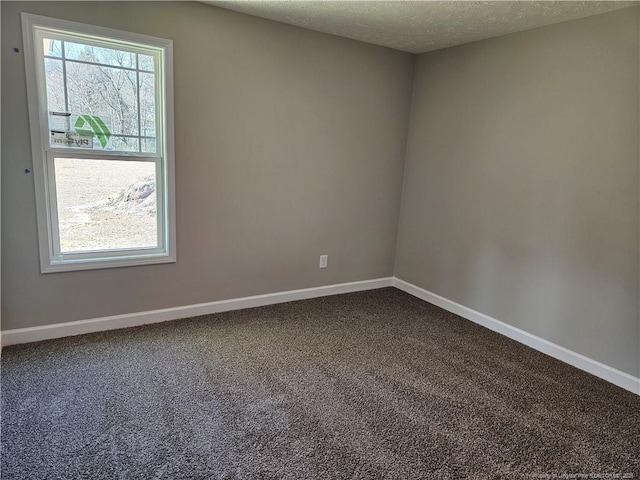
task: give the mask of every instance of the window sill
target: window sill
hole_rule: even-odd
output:
[[[176,256],[164,253],[162,254],[152,254],[122,257],[115,257],[100,259],[80,259],[57,261],[51,261],[47,264],[41,265],[41,273],[45,274],[62,272],[105,269],[125,267],[150,265],[170,263],[176,263]]]

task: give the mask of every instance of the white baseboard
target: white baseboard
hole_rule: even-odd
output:
[[[640,379],[575,352],[500,321],[443,297],[416,286],[412,284],[394,277],[393,286],[403,291],[496,332],[501,334],[548,355],[605,380],[627,390],[640,395]]]
[[[393,279],[390,277],[377,279],[338,284],[266,294],[198,304],[119,315],[48,325],[8,330],[2,331],[1,342],[3,346],[26,343],[115,329],[125,328],[203,315],[313,298],[375,289],[392,286]]]
[[[26,343],[96,332],[130,327],[228,311],[333,295],[375,289],[392,286],[462,317],[603,379],[632,392],[640,395],[640,379],[541,338],[414,285],[394,277],[383,278],[303,289],[183,306],[62,323],[1,331],[0,347],[17,344]]]

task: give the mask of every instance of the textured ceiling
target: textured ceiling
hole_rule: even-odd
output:
[[[224,8],[297,26],[414,53],[420,53],[514,32],[565,21],[632,6],[639,2],[583,1],[353,1],[336,1],[316,0],[298,1],[266,0],[211,0],[206,2]]]

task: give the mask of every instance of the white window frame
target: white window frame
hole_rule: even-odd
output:
[[[36,202],[41,272],[46,273],[166,263],[176,262],[174,137],[173,116],[173,64],[172,41],[140,34],[30,14],[22,13],[24,51]],[[42,34],[48,30],[52,32],[68,33],[87,36],[88,42],[99,42],[101,38],[111,43],[121,44],[124,49],[135,52],[136,47],[156,50],[158,57],[155,74],[157,98],[162,98],[161,105],[156,105],[156,154],[129,152],[110,152],[72,148],[50,147],[48,113]],[[53,163],[54,157],[105,160],[151,161],[156,163],[156,179],[158,231],[158,248],[121,249],[66,253],[60,251],[58,227],[57,204]]]

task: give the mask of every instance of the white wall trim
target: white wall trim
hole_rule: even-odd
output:
[[[1,345],[5,346],[39,341],[83,334],[137,326],[197,316],[339,294],[370,290],[392,286],[421,299],[562,361],[632,392],[640,395],[640,379],[621,371],[493,318],[395,277],[383,278],[301,289],[162,309],[33,327],[1,331]]]
[[[393,277],[383,278],[280,292],[176,307],[69,322],[40,326],[7,330],[2,331],[1,340],[3,346],[26,343],[115,329],[125,328],[197,316],[274,304],[346,293],[369,290],[393,286]]]
[[[512,326],[460,304],[407,282],[394,277],[392,286],[423,300],[508,337],[532,348],[564,362],[632,392],[640,395],[640,379],[587,357],[520,329]]]

